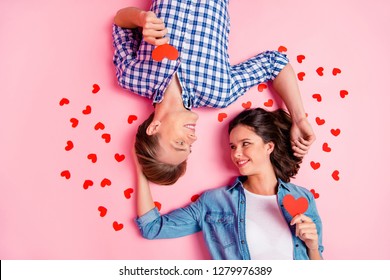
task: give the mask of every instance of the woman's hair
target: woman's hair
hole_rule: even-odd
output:
[[[268,111],[261,108],[257,108],[255,109],[245,110],[235,117],[229,124],[229,135],[233,128],[239,125],[243,125],[250,128],[259,136],[263,139],[264,143],[268,143],[272,141],[275,145],[274,149],[270,156],[270,159],[274,169],[276,176],[286,182],[289,182],[297,173],[300,167],[301,159],[293,155],[290,139],[290,132],[292,124],[291,118],[288,113],[281,109],[273,111]]]
[[[157,184],[162,185],[171,185],[175,183],[186,171],[187,161],[182,162],[178,165],[167,164],[157,160],[157,155],[160,148],[158,134],[153,135],[149,135],[145,132],[147,128],[153,120],[154,114],[153,112],[139,127],[136,135],[135,146],[135,150],[138,161],[146,178],[150,181]]]

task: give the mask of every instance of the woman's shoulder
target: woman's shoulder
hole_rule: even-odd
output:
[[[306,188],[295,184],[290,182],[285,182],[281,180],[279,180],[279,183],[283,186],[290,192],[295,196],[295,195],[300,196],[304,195],[304,196],[312,198],[313,196],[313,194]]]

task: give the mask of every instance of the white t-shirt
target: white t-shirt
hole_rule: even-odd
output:
[[[246,235],[251,259],[256,260],[293,260],[293,241],[290,230],[279,208],[276,195],[267,196],[254,194],[244,189],[246,197]]]

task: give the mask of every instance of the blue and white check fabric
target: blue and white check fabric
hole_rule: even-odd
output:
[[[175,60],[164,59],[160,62],[154,61],[151,56],[154,46],[145,42],[142,38],[142,33],[140,29],[126,29],[113,25],[114,59],[118,81],[122,87],[142,96],[152,99],[154,104],[162,101],[166,89],[176,72],[182,88],[183,105],[188,109],[199,107],[211,107],[220,108],[227,107],[250,88],[260,83],[273,80],[288,62],[287,56],[276,51],[267,51],[259,54],[248,60],[234,66],[230,66],[228,51],[228,37],[230,29],[230,22],[228,12],[228,0],[157,0],[152,3],[151,9],[157,16],[163,20],[168,30],[169,44],[175,47],[179,52],[179,58]]]

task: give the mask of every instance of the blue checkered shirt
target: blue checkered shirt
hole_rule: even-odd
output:
[[[114,63],[116,67],[116,74],[120,85],[134,93],[152,99],[154,104],[162,101],[166,89],[176,72],[182,88],[183,105],[187,108],[206,107],[225,108],[252,87],[260,83],[273,80],[288,62],[287,56],[276,51],[267,51],[259,54],[237,65],[230,65],[228,51],[228,37],[230,29],[230,22],[228,12],[228,0],[157,0],[152,3],[151,9],[157,16],[163,20],[168,30],[169,44],[174,46],[179,52],[179,58],[175,60],[164,59],[160,62],[154,61],[151,54],[155,46],[147,43],[142,39],[142,31],[138,29],[126,29],[113,25],[114,55]]]

